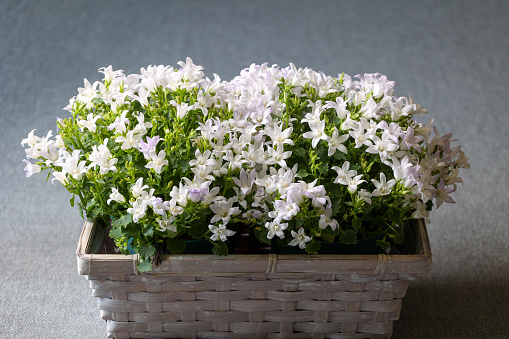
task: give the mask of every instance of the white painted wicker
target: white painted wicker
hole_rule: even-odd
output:
[[[94,295],[98,298],[101,317],[107,321],[107,337],[112,338],[389,338],[392,334],[393,322],[399,318],[402,300],[410,281],[430,271],[431,253],[424,221],[418,220],[408,225],[407,242],[412,254],[384,255],[281,255],[271,254],[215,256],[211,255],[166,255],[161,265],[146,275],[136,271],[137,255],[107,254],[94,254],[94,248],[103,241],[99,226],[89,220],[84,225],[77,251],[79,273],[88,277]]]

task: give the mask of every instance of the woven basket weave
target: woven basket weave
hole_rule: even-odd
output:
[[[412,254],[384,255],[279,255],[271,254],[215,256],[211,255],[165,255],[163,263],[148,274],[140,274],[136,269],[137,255],[97,254],[97,247],[102,247],[103,233],[100,226],[89,220],[84,225],[77,251],[79,273],[88,277],[94,295],[98,300],[101,318],[107,321],[107,338],[389,338],[392,334],[393,322],[399,318],[402,300],[410,281],[430,271],[431,253],[425,225],[421,219],[409,224],[406,243]]]

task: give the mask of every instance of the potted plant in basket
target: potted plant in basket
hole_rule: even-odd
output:
[[[44,137],[35,136],[34,129],[21,144],[27,145],[26,176],[46,170],[53,182],[58,181],[72,194],[71,205],[79,198],[78,205],[83,218],[98,218],[111,227],[110,235],[122,253],[127,254],[129,245],[139,254],[138,271],[150,271],[165,249],[172,253],[180,253],[186,249],[186,240],[203,239],[212,244],[212,252],[217,255],[228,255],[227,240],[244,228],[248,227],[259,242],[279,247],[296,247],[308,253],[319,253],[324,243],[354,244],[367,237],[378,235],[376,245],[382,250],[404,242],[404,229],[406,220],[423,218],[428,222],[430,211],[444,202],[454,202],[450,195],[463,180],[458,176],[460,168],[468,168],[468,159],[458,145],[453,148],[451,134],[441,135],[433,125],[417,123],[413,115],[427,112],[410,98],[394,96],[394,83],[381,74],[358,75],[354,79],[343,73],[336,78],[305,68],[252,65],[230,82],[222,81],[216,74],[212,81],[188,58],[178,69],[162,66],[142,68],[140,74],[127,75],[110,67],[99,69],[104,76],[103,81],[91,83],[87,81],[66,108],[71,117],[57,120],[58,132],[54,139],[51,131]]]

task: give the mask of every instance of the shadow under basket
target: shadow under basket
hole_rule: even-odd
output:
[[[425,223],[421,220],[414,220],[406,226],[405,254],[370,254],[366,255],[326,254],[320,255],[298,254],[234,254],[224,257],[207,254],[165,255],[162,264],[149,273],[139,273],[136,268],[138,255],[100,254],[110,240],[101,226],[89,219],[84,225],[77,250],[78,272],[89,279],[93,294],[97,298],[101,318],[107,321],[107,338],[391,338],[394,321],[399,318],[402,301],[410,281],[430,272],[431,254]]]

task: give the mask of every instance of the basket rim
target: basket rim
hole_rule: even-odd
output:
[[[426,225],[423,219],[416,219],[409,226],[416,228],[418,254],[371,254],[365,255],[335,254],[233,254],[223,257],[210,254],[174,254],[164,255],[162,264],[144,275],[158,276],[171,275],[189,276],[255,274],[321,274],[325,272],[331,274],[348,274],[369,275],[402,274],[415,275],[426,274],[430,272],[432,255]],[[137,271],[138,255],[108,254],[96,254],[90,253],[96,227],[94,220],[86,219],[80,236],[76,253],[79,274],[84,275],[117,274],[141,274]]]

